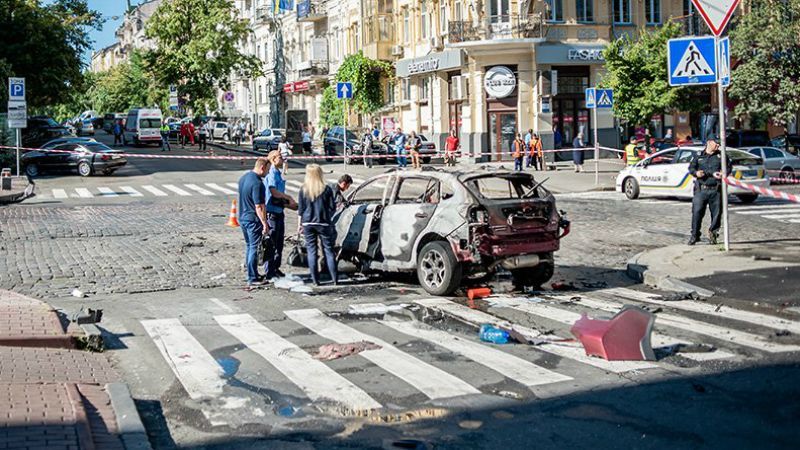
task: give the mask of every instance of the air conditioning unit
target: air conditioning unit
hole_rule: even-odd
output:
[[[402,57],[403,53],[404,53],[404,49],[401,45],[396,45],[391,47],[391,55],[394,56],[398,57]]]
[[[430,44],[433,49],[440,50],[443,48],[443,41],[441,37],[439,36],[434,36],[430,38]]]
[[[451,85],[450,100],[458,100],[463,99],[467,97],[467,76],[456,76],[452,78]]]

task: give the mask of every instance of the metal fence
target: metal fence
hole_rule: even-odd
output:
[[[491,16],[479,21],[449,21],[448,38],[450,43],[454,43],[498,39],[541,38],[546,37],[546,23],[541,14],[532,14],[528,15],[505,15]]]

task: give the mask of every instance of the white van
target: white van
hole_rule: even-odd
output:
[[[148,144],[156,144],[161,145],[161,136],[160,129],[162,125],[162,112],[158,109],[148,109],[140,108],[138,109],[131,109],[128,114],[124,129],[123,138],[124,145],[131,144],[135,145]]]

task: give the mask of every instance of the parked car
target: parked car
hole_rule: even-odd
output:
[[[771,146],[784,150],[796,156],[800,156],[800,134],[789,134],[787,135],[781,135],[776,137],[771,140]]]
[[[726,146],[737,148],[763,146],[771,146],[769,135],[766,131],[752,130],[728,130],[726,136]]]
[[[223,121],[209,121],[210,134],[211,140],[216,139],[229,140],[230,134],[228,123]]]
[[[791,182],[796,180],[797,174],[800,170],[800,157],[794,155],[786,151],[772,147],[754,147],[742,149],[763,159],[765,167],[770,172],[770,176],[778,176],[785,182]]]
[[[516,284],[520,286],[539,286],[552,278],[554,267],[553,253],[559,249],[560,240],[569,233],[569,223],[558,210],[553,195],[529,174],[502,170],[490,171],[449,172],[431,169],[420,172],[394,171],[376,176],[368,180],[347,197],[346,205],[336,217],[337,240],[336,245],[341,260],[351,261],[363,272],[416,272],[419,282],[428,293],[435,295],[450,295],[467,279],[488,276],[502,268],[510,271]]]
[[[325,155],[332,158],[327,158],[328,161],[332,161],[334,156],[341,154],[345,155],[344,148],[344,127],[340,126],[333,126],[323,138],[323,146]],[[347,144],[348,154],[353,152],[353,149],[360,144],[360,138],[351,130],[347,128]]]
[[[138,146],[138,145],[154,143],[161,146],[161,134],[160,130],[162,122],[162,112],[158,109],[135,108],[130,110],[127,116],[124,128],[123,139],[124,145],[131,143]]]
[[[418,134],[418,136],[422,142],[420,148],[419,152],[423,163],[429,164],[434,157],[438,156],[438,153],[436,145],[433,141],[429,141],[424,134]]]
[[[260,151],[267,152],[277,149],[281,139],[284,135],[284,130],[273,128],[266,128],[254,136],[253,141],[253,151],[259,152]]]
[[[120,150],[111,148],[92,139],[80,138],[56,139],[47,144],[45,148],[24,153],[21,158],[21,164],[26,174],[32,177],[36,177],[43,173],[61,172],[77,170],[78,174],[84,177],[99,173],[109,175],[127,163],[124,153]],[[59,152],[49,150],[61,150]]]
[[[702,146],[686,146],[672,148],[658,152],[632,166],[628,166],[620,171],[616,180],[616,191],[625,194],[628,199],[638,199],[642,194],[657,196],[692,198],[694,189],[693,182],[694,178],[689,172],[689,163],[694,155],[704,151]],[[731,173],[734,177],[750,184],[762,187],[768,187],[770,183],[768,174],[761,158],[746,152],[732,148],[727,148],[727,154],[732,164]],[[742,188],[730,186],[729,193],[745,203],[753,203],[759,195]]]
[[[22,139],[22,147],[36,148],[54,139],[73,135],[67,127],[59,124],[51,118],[46,116],[31,116],[28,119],[26,128],[22,129],[21,135]]]
[[[105,131],[109,134],[113,134],[113,127],[115,122],[120,121],[125,121],[127,115],[124,113],[109,113],[104,115],[103,119],[102,128]]]
[[[373,140],[371,147],[371,159],[379,165],[386,164],[387,160],[394,160],[394,154],[390,150],[388,145],[384,141]],[[356,155],[360,155],[363,153],[361,148],[362,144],[359,143],[353,147],[353,151]],[[355,163],[362,163],[359,158]]]

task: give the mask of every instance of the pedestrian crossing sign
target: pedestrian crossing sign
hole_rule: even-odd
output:
[[[596,100],[595,102],[596,96],[596,89],[594,88],[587,88],[585,91],[585,107],[589,109],[597,108],[596,107]]]
[[[613,108],[613,91],[610,89],[596,89],[596,108]]]
[[[668,69],[669,85],[674,86],[712,84],[717,82],[717,50],[714,36],[691,37],[672,39],[668,41]]]
[[[726,87],[730,85],[730,41],[728,37],[726,37],[719,40],[718,71],[719,79],[723,87]]]

